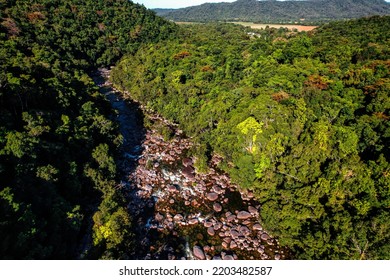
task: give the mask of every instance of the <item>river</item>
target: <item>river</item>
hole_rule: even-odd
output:
[[[148,114],[149,122],[153,123],[150,129],[146,130],[143,125],[144,113],[136,103],[124,99],[123,94],[115,90],[107,80],[110,72],[106,69],[100,69],[100,79],[95,81],[99,86],[117,112],[117,118],[124,141],[121,158],[117,161],[121,172],[123,189],[128,200],[128,210],[133,218],[136,249],[128,255],[133,259],[223,259],[227,260],[240,259],[283,259],[287,257],[286,250],[279,246],[279,242],[262,228],[260,215],[261,207],[253,198],[253,192],[240,192],[238,187],[231,182],[229,176],[218,170],[218,162],[222,159],[215,155],[211,160],[208,172],[199,174],[194,167],[194,161],[189,152],[193,144],[175,125],[154,114]],[[164,126],[172,132],[173,137],[165,140],[153,127]]]

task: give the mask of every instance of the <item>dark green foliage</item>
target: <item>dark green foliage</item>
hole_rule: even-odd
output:
[[[207,3],[197,6],[173,10],[156,9],[155,11],[159,15],[175,21],[199,22],[222,21],[244,21],[264,23],[294,23],[299,22],[303,24],[323,22],[334,20],[357,18],[366,16],[379,15],[386,15],[390,14],[390,4],[383,0],[294,0],[285,1],[249,0],[238,0],[232,3]]]
[[[134,52],[142,42],[147,42],[169,37],[175,27],[141,6],[125,0],[111,1],[47,0],[33,1],[0,1],[0,241],[0,256],[5,259],[67,259],[76,258],[77,250],[92,216],[91,209],[96,209],[100,203],[99,212],[103,223],[109,222],[112,235],[98,239],[95,245],[102,249],[95,256],[108,255],[112,258],[123,257],[124,244],[130,244],[131,234],[128,230],[131,220],[125,210],[123,198],[116,188],[116,165],[114,158],[122,141],[117,126],[110,118],[112,112],[107,102],[87,73],[99,65],[110,65],[124,53]],[[107,207],[107,199],[117,205]]]
[[[176,40],[142,47],[135,55],[125,56],[113,72],[114,83],[130,92],[132,97],[176,123],[200,145],[194,151],[196,157],[204,161],[216,153],[224,158],[220,165],[241,187],[253,190],[262,205],[261,218],[267,229],[280,238],[281,244],[291,247],[298,259],[389,259],[388,241],[390,236],[389,203],[390,171],[389,167],[390,65],[390,17],[373,17],[353,21],[328,24],[313,32],[299,34],[272,28],[257,32],[257,39],[247,35],[250,30],[233,25],[195,25],[184,27]]]

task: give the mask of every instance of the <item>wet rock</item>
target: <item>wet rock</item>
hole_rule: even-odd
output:
[[[167,187],[168,191],[172,193],[177,192],[177,188],[175,186],[171,185],[170,185]]]
[[[207,194],[207,199],[210,201],[216,201],[218,198],[218,194],[217,194],[213,192]]]
[[[218,203],[214,203],[213,206],[214,211],[219,212],[223,211],[222,210],[222,206]]]
[[[236,219],[236,215],[229,215],[227,218],[227,222],[231,222],[235,220]]]
[[[232,241],[230,243],[230,248],[233,249],[237,248],[237,246],[236,242]]]
[[[159,222],[160,222],[165,218],[159,213],[158,212],[155,216],[155,220]]]
[[[262,233],[260,237],[261,239],[262,240],[266,241],[270,238],[268,234],[264,233],[263,234]]]
[[[280,260],[281,257],[280,254],[275,254],[274,258],[276,259],[274,260]]]
[[[182,161],[183,166],[186,167],[190,166],[194,163],[193,162],[191,158],[184,158]]]
[[[205,260],[206,258],[206,257],[202,249],[203,248],[201,248],[198,246],[194,246],[193,249],[193,254],[195,257],[196,258],[200,260]]]
[[[254,215],[258,215],[258,213],[257,209],[252,206],[249,206],[248,209],[249,213],[253,214]]]
[[[240,211],[239,213],[238,211],[237,217],[238,219],[243,220],[250,218],[252,216],[249,212],[245,211]]]
[[[176,214],[173,219],[176,221],[182,221],[184,219],[183,215],[179,214]]]
[[[245,236],[250,234],[251,232],[248,227],[244,226],[242,226],[239,230],[239,231],[242,235],[246,235]]]
[[[194,169],[192,167],[188,166],[186,168],[185,166],[182,170],[182,174],[188,179],[193,179],[195,178],[194,173]]]
[[[213,226],[213,223],[209,221],[205,221],[204,224],[205,227],[208,228]]]
[[[229,246],[228,245],[226,242],[222,242],[222,246],[224,249],[228,249]]]
[[[230,232],[230,236],[234,239],[238,238],[239,236],[239,232],[238,232],[235,230],[231,230]]]
[[[188,221],[189,226],[190,225],[193,225],[198,224],[198,219],[195,218]]]
[[[222,260],[220,256],[217,255],[213,257],[213,260]]]
[[[223,189],[218,186],[213,186],[212,191],[218,194],[222,194],[224,192]]]
[[[223,225],[222,223],[218,222],[214,225],[214,229],[217,230],[221,229]]]
[[[210,236],[214,236],[215,235],[215,231],[213,227],[209,227],[207,230],[207,232]]]
[[[259,231],[263,230],[262,226],[259,224],[254,224],[253,226],[253,230],[255,230]]]

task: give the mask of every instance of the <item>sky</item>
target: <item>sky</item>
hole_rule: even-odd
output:
[[[132,1],[137,3],[142,4],[147,8],[180,8],[199,5],[208,2],[214,2],[212,3],[221,2],[233,2],[236,0],[183,0],[132,0]],[[388,3],[390,0],[387,0]]]

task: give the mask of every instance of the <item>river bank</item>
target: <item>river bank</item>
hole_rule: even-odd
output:
[[[238,259],[286,259],[285,250],[279,246],[279,242],[264,230],[260,222],[261,206],[254,200],[252,192],[240,192],[238,186],[232,184],[228,175],[219,171],[217,165],[221,159],[216,156],[212,158],[207,172],[201,173],[194,168],[195,159],[188,156],[193,143],[173,124],[154,114],[148,114],[152,129],[144,131],[140,126],[142,137],[135,136],[134,118],[120,117],[124,114],[129,115],[129,104],[107,81],[103,86],[108,89],[106,94],[113,107],[118,111],[118,121],[126,144],[123,150],[123,160],[120,166],[123,174],[123,189],[129,202],[128,208],[133,218],[137,246],[136,251],[131,257],[137,259],[223,259],[227,260]],[[154,128],[162,125],[171,130],[173,137],[165,140]],[[108,80],[109,71],[102,69],[100,74]],[[141,145],[133,145],[141,142]]]

